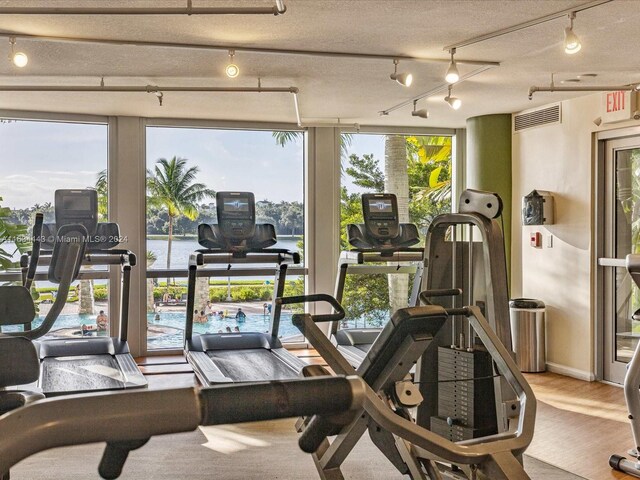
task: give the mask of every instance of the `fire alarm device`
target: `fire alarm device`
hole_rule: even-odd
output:
[[[532,232],[530,235],[530,244],[531,246],[536,248],[540,248],[542,244],[541,233],[539,232]]]

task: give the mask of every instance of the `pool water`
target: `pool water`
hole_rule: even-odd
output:
[[[167,348],[182,348],[184,340],[184,331],[186,319],[185,312],[161,312],[159,321],[155,321],[155,313],[147,314],[149,332],[148,337],[148,349]],[[254,314],[248,313],[245,322],[238,322],[233,318],[221,318],[211,315],[207,323],[194,323],[194,333],[216,333],[220,330],[226,333],[226,326],[230,327],[232,331],[237,326],[241,332],[267,332],[269,328],[269,317],[262,314]],[[68,329],[80,329],[81,325],[96,325],[96,314],[66,314],[59,316],[51,330]],[[282,313],[280,326],[279,337],[284,338],[300,335],[299,330],[291,324],[291,313]],[[4,331],[17,331],[22,329],[18,326],[4,327]],[[40,326],[45,316],[41,316],[34,321],[34,327]]]
[[[154,320],[155,314],[151,313],[147,315],[148,327],[151,332],[158,326],[158,331],[148,336],[148,349],[165,348],[181,348],[183,344],[186,312],[161,312],[159,321]],[[226,332],[226,326],[233,330],[237,326],[241,332],[267,332],[269,328],[269,315],[247,313],[245,321],[239,322],[234,318],[221,318],[217,316],[209,316],[207,323],[194,323],[194,333],[209,333]],[[291,313],[282,313],[279,332],[279,337],[283,338],[300,335],[300,331],[291,323]],[[175,328],[179,330],[162,333],[162,326]]]

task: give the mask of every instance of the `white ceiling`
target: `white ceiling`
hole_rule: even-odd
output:
[[[30,61],[26,69],[17,69],[7,61],[0,61],[0,84],[44,84],[97,85],[102,75],[107,85],[173,85],[256,86],[260,76],[263,86],[297,86],[300,90],[300,108],[304,123],[336,122],[387,125],[461,127],[468,117],[491,113],[514,112],[578,95],[557,93],[536,93],[532,102],[526,98],[530,85],[548,85],[551,72],[556,72],[556,81],[586,73],[598,73],[598,77],[582,84],[619,84],[640,82],[640,0],[618,0],[578,13],[574,29],[583,43],[582,51],[572,56],[564,54],[562,43],[566,17],[459,49],[458,58],[499,61],[501,66],[482,73],[456,86],[453,93],[464,101],[461,110],[453,111],[442,100],[444,93],[419,102],[430,110],[429,120],[410,117],[411,105],[383,117],[378,112],[443,84],[446,63],[402,62],[399,69],[414,72],[414,84],[407,90],[389,79],[393,66],[390,60],[332,58],[237,52],[236,59],[242,75],[233,81],[224,75],[227,52],[109,45],[59,43],[18,38],[18,49],[28,53]],[[443,46],[586,3],[579,0],[468,0],[285,0],[287,11],[283,16],[24,16],[12,15],[0,16],[0,31],[42,35],[67,36],[189,43],[205,43],[287,49],[341,51],[448,58]],[[163,107],[159,107],[155,96],[141,93],[31,93],[0,92],[0,109],[12,109],[116,115],[295,122],[293,99],[287,94],[225,93],[165,93]],[[187,0],[39,1],[0,0],[0,6],[184,6]],[[194,0],[194,6],[273,5],[272,0]],[[8,51],[8,40],[0,38],[0,57]],[[478,67],[460,65],[462,75]]]

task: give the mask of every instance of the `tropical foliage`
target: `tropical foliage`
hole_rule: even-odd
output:
[[[409,136],[405,138],[407,149],[407,171],[409,183],[409,216],[411,222],[417,224],[424,234],[433,218],[437,215],[450,211],[451,205],[451,137],[421,137]],[[389,283],[387,274],[377,275],[347,275],[343,304],[347,313],[346,318],[357,326],[381,326],[389,317]],[[383,161],[370,154],[357,155],[353,154],[348,157],[344,171],[354,185],[369,192],[382,192],[385,188],[385,179],[383,171]],[[361,193],[348,192],[345,186],[341,189],[341,249],[349,249],[346,234],[346,226],[350,223],[362,223]]]
[[[174,156],[169,160],[162,158],[158,159],[154,170],[147,170],[147,189],[148,193],[147,204],[165,210],[168,217],[168,238],[167,269],[170,269],[171,253],[171,246],[173,234],[173,226],[176,218],[184,216],[194,221],[198,216],[198,202],[215,195],[214,191],[201,183],[194,183],[199,170],[197,166],[187,167],[187,159]]]
[[[0,206],[0,267],[5,270],[11,267],[16,266],[16,262],[13,261],[13,257],[16,253],[26,251],[30,246],[30,242],[28,236],[28,229],[26,225],[22,224],[16,224],[11,222],[11,210],[7,207]],[[0,202],[2,201],[2,197],[0,197]]]

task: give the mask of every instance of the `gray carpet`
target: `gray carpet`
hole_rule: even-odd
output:
[[[318,479],[312,458],[299,450],[292,420],[277,421],[220,427],[205,427],[206,436],[202,431],[154,438],[142,449],[132,452],[121,479],[149,479],[158,480],[181,479],[229,479],[258,480],[283,479]],[[97,467],[103,448],[102,443],[84,446],[50,450],[31,457],[22,462],[12,470],[12,480],[73,480],[98,478]],[[343,469],[346,479],[357,480],[391,480],[404,478],[387,461],[365,436],[345,462]],[[533,480],[578,480],[582,478],[568,473],[538,460],[526,456],[525,467]],[[210,448],[203,447],[210,440]]]

